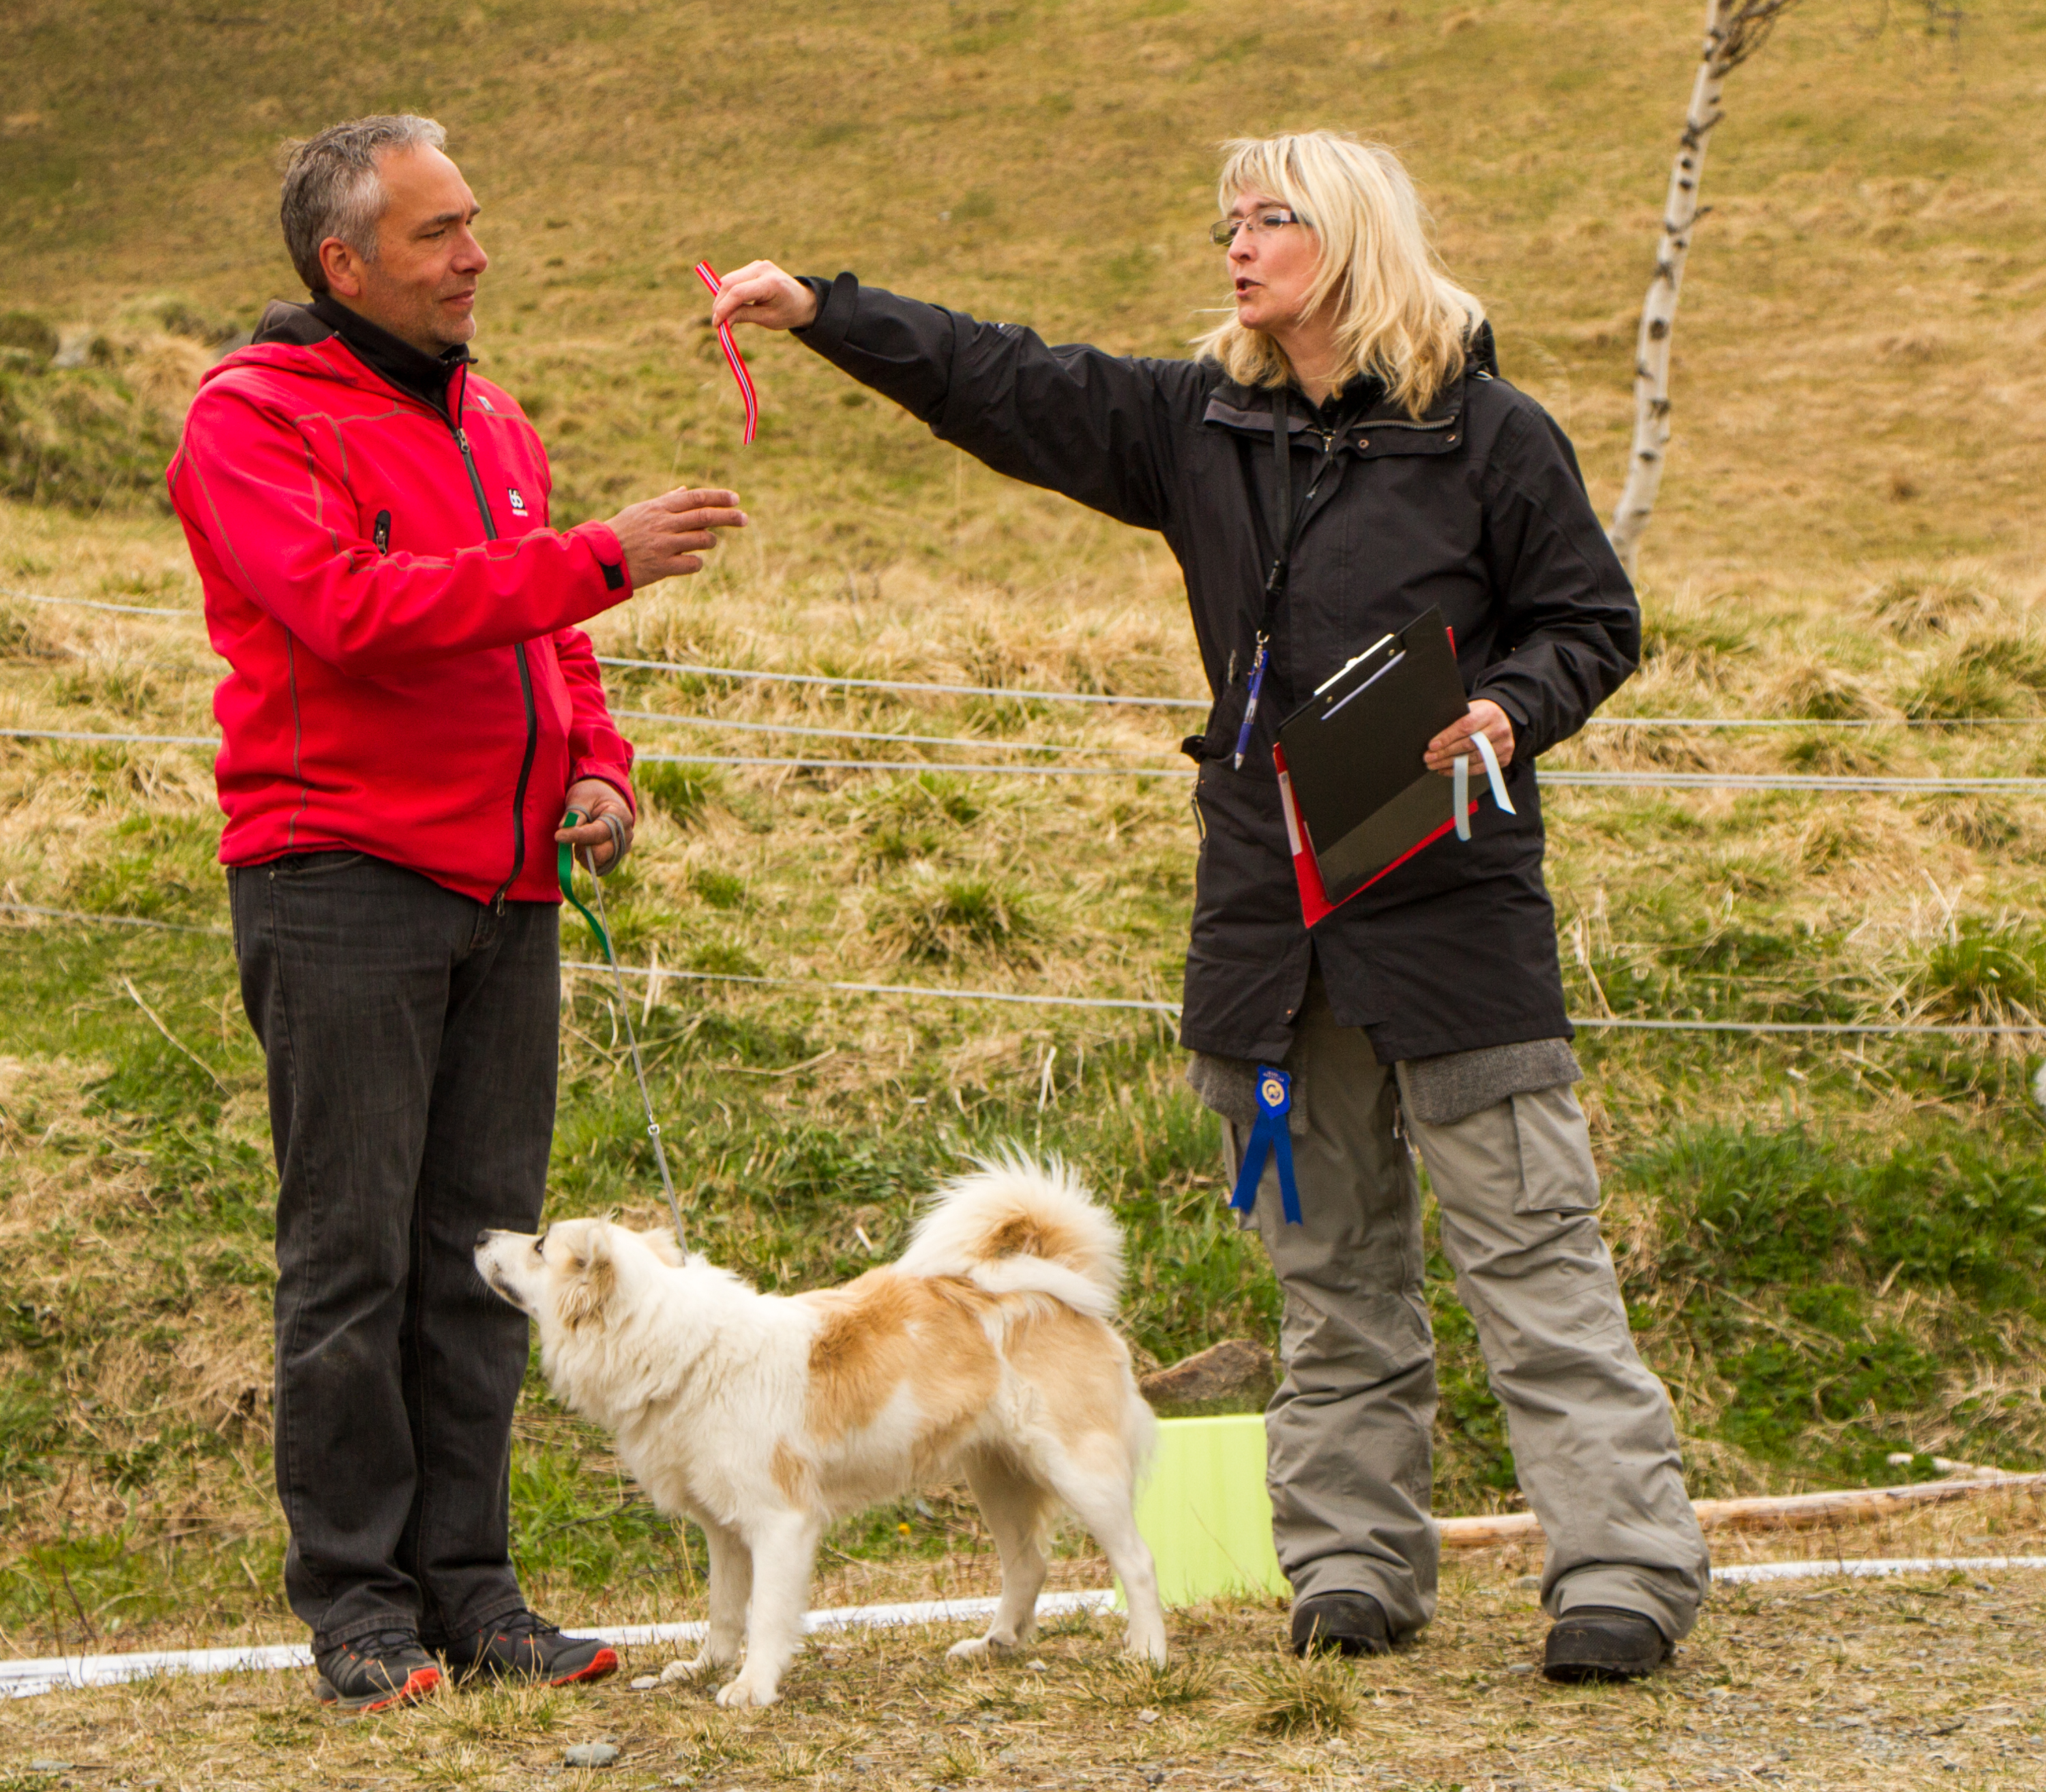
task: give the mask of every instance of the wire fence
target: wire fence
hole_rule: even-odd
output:
[[[2046,793],[2046,777],[1896,777],[1676,772],[1661,769],[1613,770],[1544,769],[1538,775],[1544,786],[1618,788],[1661,788],[1755,792],[2036,794]],[[932,773],[958,775],[1188,779],[1197,775],[1193,767],[1008,765],[915,760],[676,753],[635,750],[635,763],[844,773]],[[29,728],[0,726],[0,738],[106,744],[150,744],[218,748],[214,737]]]
[[[979,696],[1022,702],[1207,711],[1209,699],[1173,696],[1084,692],[735,668],[685,662],[597,655],[597,664],[623,669],[647,670],[738,682],[766,682],[906,694]],[[1599,715],[1588,719],[1587,727],[1712,730],[2010,727],[2046,726],[2046,716],[1716,717]],[[141,606],[30,593],[0,587],[0,595],[37,603],[203,621],[203,612],[191,608]],[[623,714],[708,726],[774,728],[774,725],[699,717],[670,717],[650,711],[616,711]],[[913,739],[925,737],[870,735],[846,730],[844,738]],[[828,733],[832,730],[787,729],[779,731]]]
[[[643,721],[680,728],[701,728],[789,736],[967,748],[1013,752],[1100,754],[1139,750],[1119,746],[1075,742],[1039,742],[976,736],[936,736],[679,715],[662,711],[612,708],[612,718]]]
[[[110,602],[34,594],[6,588],[0,588],[0,596],[42,605],[78,607],[101,611],[183,618],[195,620],[201,620],[203,613],[187,608],[122,604]]]
[[[626,977],[653,981],[656,999],[660,983],[707,983],[958,1002],[1144,1012],[1176,1019],[1181,1004],[1160,1000],[1003,991],[793,977],[620,963],[616,969]],[[1633,1030],[1684,1033],[1809,1036],[1932,1036],[1960,1039],[2046,1038],[2046,1023],[1948,1023],[1908,1021],[1792,1022],[1604,1015],[1569,1015],[1572,1026],[1589,1030]],[[230,937],[229,928],[9,901],[0,901],[0,911],[60,921]],[[562,969],[610,975],[613,967],[588,961],[563,959]]]
[[[974,696],[1011,701],[1058,703],[1095,706],[1205,710],[1210,706],[1205,700],[1172,697],[1089,693],[912,680],[894,680],[841,676],[747,669],[676,662],[599,656],[598,665],[623,669],[650,670],[737,681],[775,682],[807,686],[890,692]]]

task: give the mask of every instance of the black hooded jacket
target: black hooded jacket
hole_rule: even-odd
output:
[[[872,289],[846,274],[811,282],[821,309],[798,339],[996,470],[1163,535],[1183,568],[1196,637],[1214,702],[1204,735],[1191,741],[1204,829],[1184,986],[1182,1043],[1219,1057],[1277,1062],[1318,960],[1338,1023],[1362,1027],[1384,1063],[1572,1035],[1565,1012],[1534,761],[1575,732],[1636,666],[1639,605],[1590,504],[1569,441],[1537,403],[1497,377],[1489,329],[1473,338],[1468,369],[1416,422],[1367,382],[1317,407],[1288,393],[1292,490],[1300,524],[1249,752],[1240,771],[1231,764],[1275,542],[1273,393],[1233,383],[1214,362],[1118,357]],[[1435,605],[1451,626],[1467,690],[1498,703],[1514,724],[1516,750],[1505,776],[1516,815],[1481,803],[1469,843],[1445,838],[1372,885],[1308,933],[1302,920],[1271,753],[1278,722],[1353,655]]]

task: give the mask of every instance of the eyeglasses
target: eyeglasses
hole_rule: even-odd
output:
[[[1247,230],[1253,235],[1276,234],[1282,227],[1296,224],[1307,225],[1307,222],[1284,208],[1267,208],[1245,218],[1222,219],[1210,226],[1210,241],[1219,247],[1232,245],[1239,233]]]

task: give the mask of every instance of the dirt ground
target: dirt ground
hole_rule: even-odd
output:
[[[2046,1785],[2046,1572],[2021,1568],[1720,1586],[1669,1670],[1631,1688],[1554,1687],[1535,1671],[1546,1623],[1536,1604],[1532,1553],[1496,1550],[1446,1563],[1438,1617],[1417,1645],[1381,1660],[1299,1667],[1278,1651],[1284,1612],[1276,1601],[1225,1601],[1172,1614],[1173,1664],[1157,1673],[1121,1663],[1114,1617],[1058,1619],[1016,1660],[991,1668],[953,1669],[941,1659],[955,1630],[916,1628],[820,1636],[797,1662],[780,1705],[763,1713],[720,1712],[708,1687],[631,1688],[670,1657],[667,1647],[636,1649],[616,1679],[580,1693],[451,1691],[420,1709],[379,1719],[336,1721],[313,1705],[306,1672],[166,1680],[17,1701],[0,1709],[0,1792],[48,1789],[519,1787],[732,1788],[816,1784],[867,1792],[936,1787],[1380,1787],[1411,1792],[1634,1792],[1708,1786],[2002,1788]],[[2046,1501],[1991,1495],[1905,1520],[1828,1533],[1720,1539],[1717,1560],[2046,1554]],[[914,1596],[934,1583],[884,1585],[863,1570],[858,1588],[824,1577],[818,1597]],[[623,1751],[607,1769],[565,1767],[567,1747],[602,1739]],[[1060,1578],[1086,1581],[1083,1558]]]

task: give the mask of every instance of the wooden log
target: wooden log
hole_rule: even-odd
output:
[[[2009,1474],[1988,1472],[1970,1477],[1875,1489],[1847,1489],[1797,1495],[1693,1501],[1702,1530],[1759,1531],[1808,1528],[1830,1523],[1867,1521],[1924,1505],[1940,1504],[1984,1491],[2046,1488],[2046,1473]],[[1476,1548],[1540,1538],[1538,1522],[1531,1513],[1446,1519],[1440,1523],[1444,1548]]]

